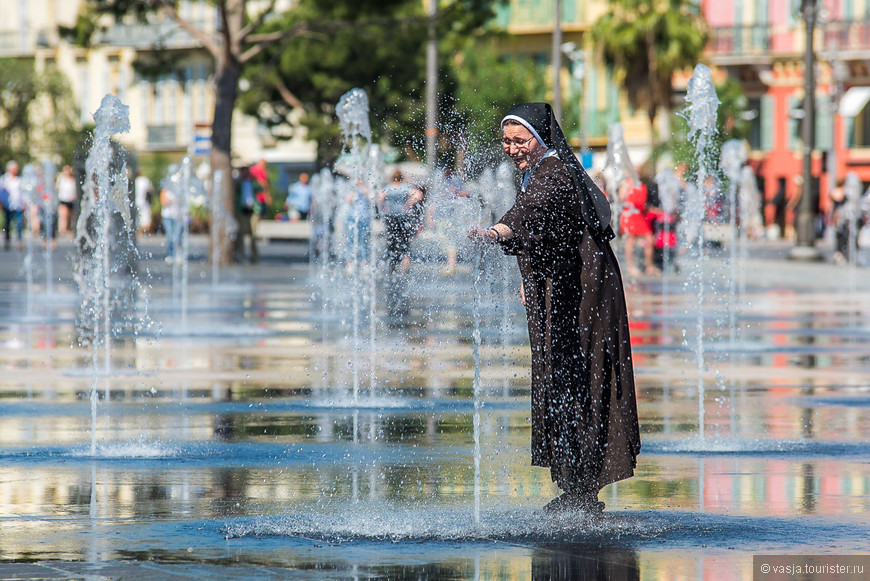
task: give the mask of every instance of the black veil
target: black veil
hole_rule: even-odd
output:
[[[517,104],[511,107],[502,122],[511,119],[517,120],[541,140],[546,147],[555,149],[559,157],[569,170],[578,192],[581,214],[586,225],[594,236],[605,241],[610,240],[615,236],[611,227],[611,214],[610,203],[582,166],[574,154],[554,116],[551,106],[546,102]]]

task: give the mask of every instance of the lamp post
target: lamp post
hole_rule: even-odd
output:
[[[806,37],[804,59],[804,81],[805,91],[803,109],[804,113],[802,130],[803,148],[803,178],[802,191],[798,206],[796,221],[797,245],[790,250],[789,258],[797,260],[821,260],[821,254],[815,247],[815,211],[813,195],[812,164],[812,155],[815,139],[815,58],[813,45],[814,39],[814,32],[818,11],[816,0],[802,0],[801,10],[805,23]]]
[[[587,113],[585,99],[586,101],[586,94],[582,86],[585,76],[587,55],[585,51],[577,48],[576,42],[567,42],[561,45],[561,49],[571,63],[571,76],[574,83],[573,89],[574,93],[571,97],[574,102],[577,102],[578,97],[582,95],[583,101],[580,105],[580,119],[581,129],[580,133],[581,143],[581,152],[584,154],[589,153]]]
[[[839,113],[839,102],[843,94],[843,86],[844,82],[848,77],[849,72],[845,63],[839,59],[837,52],[837,44],[835,41],[830,47],[827,59],[830,65],[832,74],[833,86],[830,103],[831,135],[831,147],[828,156],[827,164],[828,182],[828,191],[832,190],[836,185],[838,180],[836,152],[837,152],[837,116]]]
[[[553,110],[556,120],[561,124],[562,118],[561,75],[561,51],[562,41],[561,18],[561,0],[554,0],[554,24],[552,40],[552,52],[553,82]]]
[[[428,7],[428,22],[426,56],[426,127],[425,131],[426,141],[426,161],[430,168],[435,168],[437,161],[437,138],[438,134],[437,121],[437,62],[438,44],[436,24],[437,26],[437,18],[438,0],[429,0]]]

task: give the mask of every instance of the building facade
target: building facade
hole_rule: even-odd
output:
[[[766,200],[765,217],[768,224],[779,223],[787,232],[794,219],[794,203],[801,190],[804,145],[802,135],[804,88],[804,55],[807,45],[802,5],[805,0],[699,0],[699,5],[712,34],[705,58],[719,81],[726,76],[739,81],[747,98],[745,118],[750,120],[750,164],[756,172]],[[815,0],[816,25],[813,40],[816,67],[814,141],[812,148],[812,175],[821,213],[828,207],[828,191],[851,170],[865,183],[870,182],[870,52],[870,0]],[[561,0],[563,39],[584,48],[587,56],[581,84],[572,96],[583,110],[583,128],[592,147],[599,150],[606,146],[608,124],[621,121],[632,160],[637,166],[648,158],[649,126],[646,117],[631,111],[612,77],[588,42],[586,33],[607,7],[607,1]],[[516,36],[507,43],[506,52],[531,55],[543,63],[551,63],[555,0],[511,0],[500,8],[498,23]],[[675,79],[674,103],[681,101],[691,70]],[[562,87],[570,85],[568,61]]]
[[[603,168],[609,127],[612,123],[621,122],[630,158],[638,165],[649,159],[650,128],[647,115],[631,110],[610,69],[604,65],[586,34],[599,17],[607,11],[607,0],[561,0],[562,55],[561,92],[567,108],[574,107],[577,126],[573,126],[569,115],[563,115],[563,127],[574,146],[588,145],[594,152],[594,168]],[[548,68],[547,78],[552,86],[553,34],[556,0],[511,0],[497,6],[496,24],[510,33],[503,46],[504,53],[528,57]]]
[[[153,17],[144,23],[131,19],[118,24],[106,18],[90,49],[77,46],[61,37],[58,26],[73,26],[84,4],[83,0],[0,0],[0,58],[32,59],[37,72],[55,66],[69,79],[82,123],[91,123],[104,95],[113,94],[130,107],[131,132],[117,138],[134,152],[176,155],[207,150],[214,108],[213,63],[210,55],[197,40],[168,18]],[[236,112],[233,128],[233,149],[244,163],[261,158],[282,163],[313,164],[316,156],[314,145],[298,137],[289,141],[278,141],[254,119]],[[214,32],[219,25],[218,10],[207,0],[181,0],[178,8],[180,16],[206,32]]]
[[[748,112],[754,115],[754,127],[750,139],[751,163],[765,192],[767,222],[793,223],[792,201],[800,192],[804,146],[802,130],[805,88],[804,57],[807,46],[806,21],[802,8],[814,5],[815,31],[812,44],[815,57],[815,138],[812,147],[812,178],[819,195],[819,211],[827,209],[829,189],[849,172],[855,172],[863,182],[870,182],[870,110],[866,107],[870,94],[870,0],[704,0],[702,8],[713,33],[707,55],[711,64],[729,76],[739,80],[748,99]]]

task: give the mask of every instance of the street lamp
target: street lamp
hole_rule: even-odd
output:
[[[552,52],[553,82],[553,112],[557,122],[562,123],[561,71],[561,50],[562,40],[561,17],[561,0],[554,0],[554,25],[552,39]]]
[[[585,76],[586,68],[586,59],[587,55],[585,51],[577,48],[576,42],[566,42],[561,45],[561,50],[571,63],[571,73],[575,93],[581,93],[583,98],[583,103],[580,104],[580,117],[581,129],[580,133],[581,141],[581,151],[586,154],[589,150],[588,139],[588,130],[586,114],[585,99],[586,95],[582,88],[582,84]],[[571,96],[576,100],[579,96],[576,94]]]
[[[818,16],[818,6],[816,0],[802,0],[801,10],[805,23],[806,37],[804,59],[804,82],[805,90],[803,110],[804,114],[802,129],[803,149],[803,178],[802,191],[798,206],[798,214],[796,218],[797,245],[790,250],[789,258],[797,260],[821,260],[821,255],[815,247],[815,208],[813,202],[812,157],[815,140],[815,58],[813,46],[815,24]]]

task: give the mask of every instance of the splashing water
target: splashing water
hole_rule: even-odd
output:
[[[368,98],[365,90],[355,88],[342,95],[336,108],[336,113],[338,117],[340,130],[345,139],[352,139],[359,138],[367,142],[371,142],[371,130],[368,116],[369,110]]]
[[[710,68],[702,64],[697,64],[687,88],[686,107],[681,114],[687,120],[689,127],[689,139],[694,146],[695,158],[697,166],[693,187],[687,188],[686,211],[686,221],[690,236],[687,240],[696,259],[696,265],[687,278],[687,284],[694,285],[697,289],[696,356],[698,380],[698,406],[699,436],[703,438],[705,430],[705,415],[704,402],[705,392],[703,375],[705,366],[703,337],[704,333],[704,286],[705,246],[703,225],[708,208],[708,200],[716,193],[715,159],[711,159],[712,148],[717,132],[717,110],[720,103],[713,84]]]
[[[727,194],[729,213],[729,247],[730,255],[729,296],[735,296],[739,260],[737,240],[738,236],[737,207],[737,191],[741,169],[746,160],[747,154],[745,141],[733,139],[725,142],[721,148],[720,165],[728,184]],[[728,304],[729,320],[729,338],[732,346],[732,350],[737,337],[737,327],[736,323],[738,304],[731,300]]]
[[[129,109],[118,98],[107,94],[95,116],[93,143],[85,164],[84,192],[76,228],[75,240],[79,250],[76,264],[76,280],[83,298],[80,311],[80,344],[91,344],[94,381],[90,392],[92,430],[91,430],[91,455],[97,455],[97,404],[98,404],[99,376],[105,376],[105,397],[108,400],[110,391],[111,339],[113,334],[113,301],[117,295],[131,293],[140,288],[132,264],[137,257],[128,197],[128,173],[123,153],[116,150],[111,139],[117,133],[129,131]],[[139,318],[132,324],[137,329],[148,325],[150,322],[146,312],[136,313]],[[117,296],[117,301],[120,304],[128,297]],[[102,370],[100,370],[100,350],[102,349]]]
[[[372,183],[373,179],[368,171],[367,162],[369,157],[366,153],[371,141],[371,132],[368,116],[368,99],[365,91],[357,88],[345,93],[340,99],[336,109],[340,127],[349,159],[349,167],[350,175],[348,197],[350,204],[352,234],[351,247],[351,273],[353,280],[352,301],[353,365],[353,401],[358,402],[360,384],[359,369],[361,303],[362,299],[361,263],[369,258],[369,277],[374,280],[374,267],[370,260],[372,256],[370,227],[373,192],[366,192],[363,184]],[[363,251],[360,244],[368,244],[368,251]],[[356,417],[355,415],[354,438],[356,438]]]
[[[750,166],[746,165],[741,169],[738,188],[738,200],[740,244],[740,267],[738,271],[738,304],[745,305],[746,283],[745,268],[748,257],[748,238],[761,238],[764,234],[763,221],[760,210],[762,201],[755,174]]]
[[[679,179],[671,168],[666,168],[657,174],[655,178],[659,194],[662,213],[662,221],[664,232],[663,238],[664,242],[662,249],[663,253],[662,286],[662,311],[667,321],[668,316],[669,284],[673,247],[670,243],[672,236],[676,236],[675,226],[678,205],[682,189]],[[669,336],[664,325],[662,338],[669,340]]]
[[[848,238],[848,281],[849,295],[854,301],[857,291],[857,278],[856,274],[857,264],[857,239],[859,226],[860,208],[860,203],[862,191],[862,183],[855,171],[849,171],[846,176],[843,184],[844,196],[844,203],[842,211],[847,224]],[[850,328],[856,325],[854,309],[850,309]]]
[[[56,218],[55,211],[57,204],[56,177],[56,166],[49,160],[44,160],[41,165],[43,188],[42,213],[45,226],[44,266],[46,283],[45,288],[49,297],[53,294],[53,266],[52,257],[53,247],[52,240],[55,235],[54,231]]]
[[[25,272],[26,282],[26,315],[29,320],[33,315],[34,292],[33,283],[33,233],[31,228],[30,236],[27,236],[26,253],[23,264]],[[26,164],[22,171],[21,180],[21,190],[26,206],[24,207],[30,207],[35,203],[36,193],[39,183],[36,166],[32,164]]]

